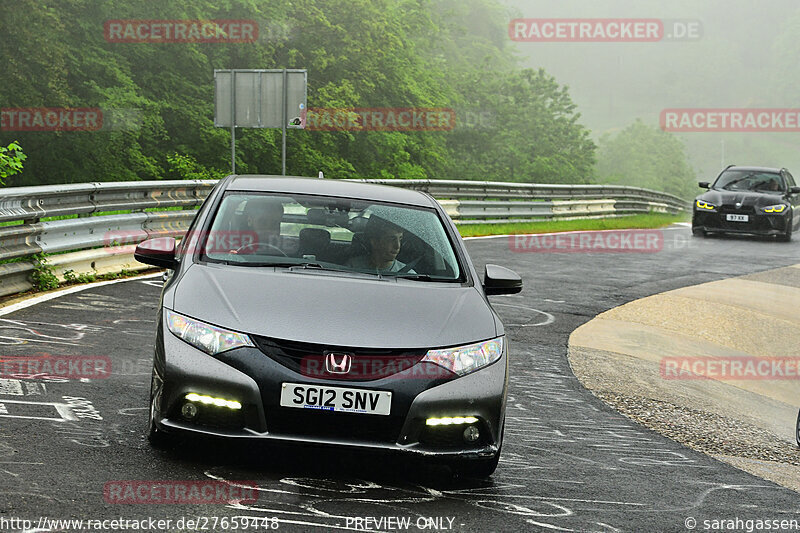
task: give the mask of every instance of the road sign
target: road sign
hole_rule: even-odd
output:
[[[214,71],[215,85],[215,127],[231,127],[232,172],[235,173],[235,127],[260,128],[281,128],[283,133],[282,152],[282,171],[285,176],[286,156],[286,128],[301,129],[305,126],[307,103],[307,71],[303,69],[229,69]]]

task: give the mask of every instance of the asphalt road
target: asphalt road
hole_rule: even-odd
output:
[[[673,531],[706,530],[704,520],[746,520],[800,520],[800,495],[725,465],[660,436],[615,413],[582,388],[569,369],[565,350],[569,333],[596,314],[629,301],[666,290],[800,262],[800,238],[789,244],[753,239],[692,239],[687,228],[665,230],[663,250],[656,253],[514,253],[506,238],[470,240],[467,248],[480,271],[488,261],[517,270],[526,282],[522,294],[492,299],[508,330],[512,356],[507,432],[499,471],[489,480],[452,479],[447,470],[411,461],[317,449],[185,444],[167,452],[151,449],[144,438],[152,347],[160,277],[92,288],[0,316],[0,342],[4,359],[42,354],[109,357],[113,371],[107,379],[84,380],[20,379],[6,374],[0,382],[0,531],[22,531],[18,518],[32,519],[31,531],[80,531],[39,521],[42,516],[52,519],[171,519],[171,527],[143,531],[225,531],[218,517],[259,517],[276,520],[256,524],[286,531],[326,531],[340,529],[380,531]],[[107,483],[128,480],[230,480],[256,482],[259,500],[243,505],[158,505],[109,503],[103,495]],[[175,526],[180,518],[209,517],[190,529]]]

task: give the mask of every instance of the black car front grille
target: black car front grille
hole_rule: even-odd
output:
[[[718,208],[718,212],[722,214],[740,214],[755,215],[755,208],[752,206],[742,206],[737,208],[735,205],[723,205]]]
[[[715,212],[696,212],[694,219],[694,224],[704,226],[713,231],[715,229],[725,231],[752,232],[757,233],[783,228],[783,223],[781,217],[768,217],[762,214],[757,214],[753,207],[736,209],[731,206],[722,206]],[[748,222],[726,220],[728,214],[748,215]]]
[[[378,349],[335,346],[298,342],[251,335],[260,351],[285,367],[306,377],[319,379],[353,381],[369,381],[383,378],[410,368],[417,364],[428,351],[423,349]],[[325,358],[328,353],[336,353],[336,362],[341,362],[341,354],[347,354],[350,358],[350,369],[346,374],[333,374],[326,371]]]
[[[303,409],[276,407],[270,407],[265,410],[268,432],[284,435],[340,440],[386,443],[395,443],[399,437],[405,417],[399,416],[393,416],[341,413]]]

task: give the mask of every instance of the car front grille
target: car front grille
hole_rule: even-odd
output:
[[[738,208],[735,205],[729,204],[727,205],[723,205],[718,208],[718,212],[725,214],[748,214],[752,215],[755,214],[755,208],[752,206],[742,206]]]
[[[754,213],[752,208],[748,211],[730,209],[726,211],[720,208],[719,212],[697,213],[695,217],[695,224],[705,226],[713,231],[715,229],[724,231],[757,232],[768,231],[774,229],[782,229],[783,225],[781,217],[772,217],[772,218]],[[748,215],[749,219],[747,222],[733,221],[728,221],[726,216],[729,214],[741,214]]]
[[[379,349],[332,346],[291,341],[251,335],[260,351],[285,367],[310,378],[359,382],[380,379],[410,368],[417,364],[428,351],[423,349]],[[336,374],[328,373],[325,366],[325,356],[330,352],[349,355],[351,359],[350,371],[345,374]]]

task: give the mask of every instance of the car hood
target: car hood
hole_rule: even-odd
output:
[[[718,206],[722,205],[735,207],[736,203],[741,203],[741,207],[762,207],[784,203],[785,201],[781,192],[772,193],[760,192],[734,191],[724,191],[712,189],[696,198],[699,200],[708,202]]]
[[[316,271],[289,271],[285,269],[240,267],[212,264],[195,264],[188,269],[175,286],[173,305],[176,312],[232,330],[287,340],[347,347],[392,348],[427,348],[452,346],[496,337],[494,313],[477,288],[458,285],[407,281],[366,279]]]

